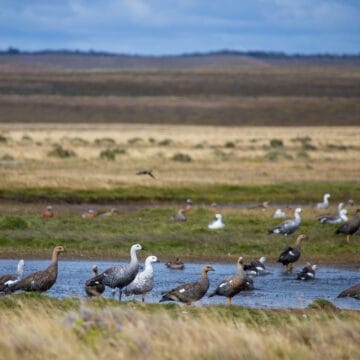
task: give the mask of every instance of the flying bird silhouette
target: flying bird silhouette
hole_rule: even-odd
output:
[[[141,170],[143,171],[139,171],[135,174],[138,175],[148,175],[154,179],[156,179],[154,175],[153,174],[153,170]]]

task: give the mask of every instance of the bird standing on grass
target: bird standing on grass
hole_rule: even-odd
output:
[[[317,209],[327,209],[329,206],[329,201],[328,199],[330,198],[330,194],[329,193],[325,193],[323,197],[323,202],[317,203],[316,208]]]
[[[299,235],[297,239],[294,247],[292,247],[288,246],[280,255],[277,261],[283,264],[283,266],[286,266],[287,272],[292,272],[293,268],[293,263],[294,263],[299,260],[299,259],[301,255],[301,242],[307,237],[304,235]]]
[[[58,271],[58,260],[61,253],[65,251],[62,246],[56,246],[53,251],[51,263],[47,269],[33,273],[22,279],[14,283],[9,285],[4,289],[5,293],[12,293],[20,290],[28,292],[44,292],[50,289],[55,283],[57,279]]]
[[[353,218],[343,224],[336,230],[336,234],[340,233],[348,235],[347,236],[347,241],[349,244],[352,235],[356,233],[360,228],[360,209],[357,209],[355,214]]]
[[[209,271],[214,271],[211,265],[207,265],[202,269],[201,276],[201,280],[191,283],[184,284],[177,287],[163,294],[160,302],[169,301],[178,301],[190,305],[194,302],[200,300],[206,293],[209,287],[209,283],[208,274]]]
[[[282,234],[286,236],[291,234],[297,230],[300,225],[301,221],[301,217],[300,214],[302,210],[301,208],[296,208],[294,214],[294,219],[289,220],[285,221],[269,230],[267,231],[270,233]]]
[[[99,275],[94,277],[87,282],[88,286],[95,286],[98,284],[102,284],[111,288],[113,297],[115,296],[115,292],[118,287],[119,291],[119,299],[121,301],[122,289],[132,282],[135,278],[139,270],[139,264],[136,252],[143,249],[140,244],[136,244],[131,247],[130,254],[131,260],[129,264],[124,265],[120,265],[114,266],[109,268]]]
[[[92,280],[87,280],[85,284],[85,291],[87,295],[87,296],[91,297],[100,296],[105,290],[105,285],[104,285],[99,282],[92,285],[90,285],[90,281]],[[93,276],[94,277],[98,276],[98,269],[97,265],[92,266]]]
[[[215,218],[212,222],[208,224],[208,229],[216,230],[217,229],[221,229],[225,227],[225,225],[222,220],[222,215],[218,213],[216,215],[215,213]]]
[[[53,208],[50,204],[49,206],[47,206],[46,210],[42,212],[42,217],[45,218],[50,218],[54,217],[54,213]]]
[[[192,209],[193,204],[191,199],[187,199],[184,206],[178,211],[178,213],[170,217],[170,221],[177,222],[183,222],[187,220],[185,213],[190,212]]]
[[[145,295],[150,292],[153,288],[154,283],[153,282],[153,268],[152,263],[159,262],[156,256],[148,256],[145,261],[145,267],[144,271],[138,273],[135,278],[125,289],[125,295],[129,296],[130,294],[137,295],[142,295],[142,302],[146,301],[145,300]]]
[[[96,217],[96,214],[94,210],[90,209],[88,210],[80,216],[84,219],[92,219]]]
[[[210,298],[216,295],[223,296],[227,298],[227,303],[230,305],[232,302],[232,298],[242,290],[244,290],[245,285],[246,281],[246,276],[244,271],[243,262],[243,258],[239,257],[237,261],[237,271],[235,275],[229,277],[218,285],[214,292],[209,295]]]

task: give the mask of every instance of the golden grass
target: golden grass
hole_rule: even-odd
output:
[[[92,306],[90,302],[81,306],[80,310],[61,310],[56,305],[36,306],[36,300],[29,303],[25,300],[16,302],[20,308],[2,309],[0,317],[0,342],[1,358],[10,360],[19,358],[34,359],[137,359],[141,358],[158,359],[310,359],[318,358],[335,359],[357,359],[360,355],[360,349],[358,345],[360,341],[359,314],[354,312],[345,316],[305,310],[302,315],[298,312],[283,311],[278,314],[268,311],[239,309],[232,307],[227,310],[223,307],[201,309],[152,306],[141,306],[129,304],[119,306],[103,303],[101,308]]]
[[[64,124],[0,124],[0,133],[7,137],[9,141],[0,143],[0,160],[6,153],[20,162],[15,164],[1,163],[0,188],[35,187],[63,187],[89,189],[96,187],[109,188],[130,185],[165,186],[212,184],[266,184],[280,182],[322,181],[345,182],[356,181],[360,178],[359,147],[360,127],[293,127],[289,128],[273,127],[245,127],[239,128],[206,126],[105,124],[98,125]],[[72,159],[56,159],[46,156],[55,143],[62,144],[64,148],[74,150],[78,156]],[[126,148],[126,154],[118,156],[115,162],[98,159],[102,150],[114,147]],[[136,170],[153,168],[158,180],[136,176]],[[294,142],[295,138],[309,137],[316,150],[304,150],[300,142]],[[176,162],[171,159],[175,153],[183,153],[191,156],[193,161],[189,163]],[[113,145],[95,145],[93,141],[109,137],[115,141]],[[269,146],[271,139],[282,139],[284,148],[278,149]],[[274,152],[280,156],[275,162],[266,158]],[[162,146],[158,143],[167,138],[173,141],[167,146]],[[137,138],[141,140],[129,145],[129,140]],[[335,146],[345,146],[343,151]],[[27,135],[31,140],[22,139]],[[80,139],[87,143],[75,142]],[[231,147],[227,147],[225,143],[231,143]]]

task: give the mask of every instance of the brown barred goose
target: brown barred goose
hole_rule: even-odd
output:
[[[160,302],[169,301],[178,301],[190,305],[194,302],[200,300],[206,293],[209,287],[209,280],[207,275],[209,271],[214,271],[211,265],[207,265],[202,269],[201,276],[201,280],[191,283],[184,284],[177,287],[163,294]]]
[[[48,268],[42,271],[39,271],[29,275],[21,280],[15,283],[8,286],[5,290],[6,293],[12,293],[20,290],[28,292],[44,292],[50,289],[55,283],[57,278],[58,272],[58,260],[59,256],[65,249],[61,246],[56,246],[53,251],[51,263]]]
[[[216,295],[223,296],[227,298],[227,303],[230,305],[232,302],[232,298],[242,290],[246,287],[246,283],[243,262],[243,257],[239,257],[237,264],[237,271],[235,275],[229,277],[218,285],[214,292],[209,295],[210,298]]]
[[[99,282],[92,285],[90,282],[90,280],[87,280],[85,284],[85,291],[88,297],[100,296],[103,293],[105,289],[105,285]],[[93,273],[93,277],[99,276],[98,275],[98,269],[97,265],[94,265],[92,269]]]

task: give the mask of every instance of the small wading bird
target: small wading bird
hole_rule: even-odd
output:
[[[169,301],[178,301],[190,305],[194,302],[200,300],[206,293],[209,287],[209,283],[208,274],[209,271],[214,271],[211,265],[207,265],[202,269],[201,276],[201,280],[191,283],[184,284],[177,287],[163,294],[160,302]]]
[[[156,256],[148,256],[145,261],[145,267],[144,271],[138,273],[135,278],[125,289],[125,296],[136,295],[142,295],[142,302],[145,302],[145,295],[150,292],[153,288],[154,283],[153,282],[153,268],[152,263],[159,262]]]
[[[104,291],[106,286],[98,282],[92,285],[90,285],[90,280],[87,280],[85,284],[85,291],[87,295],[87,296],[92,297],[100,296]],[[93,278],[97,276],[98,276],[98,269],[97,265],[93,265],[92,270],[93,274]]]
[[[16,274],[14,274],[4,275],[0,276],[0,292],[1,292],[7,287],[19,281],[22,277],[24,270],[24,260],[21,259],[18,263],[17,266],[17,270]]]
[[[45,218],[50,218],[54,217],[53,207],[50,205],[48,206],[47,206],[46,210],[42,212],[42,217]]]
[[[117,215],[119,212],[116,208],[112,208],[110,211],[102,212],[98,213],[97,216],[100,217],[109,217]]]
[[[296,208],[294,214],[294,219],[289,220],[285,221],[269,230],[267,231],[270,233],[282,234],[286,236],[291,234],[297,230],[300,225],[301,221],[301,217],[300,214],[302,210],[301,208]]]
[[[51,263],[47,269],[33,273],[22,279],[18,281],[13,284],[9,285],[4,289],[5,293],[12,293],[20,290],[28,292],[44,292],[50,289],[55,283],[57,278],[58,272],[58,262],[59,256],[65,249],[61,246],[56,246],[53,251]]]
[[[232,302],[232,298],[242,290],[244,290],[245,282],[246,282],[246,278],[243,266],[243,258],[239,256],[237,263],[237,271],[235,275],[229,277],[218,285],[214,292],[209,295],[210,298],[216,295],[223,296],[227,298],[227,303],[230,305]]]
[[[329,206],[329,201],[328,199],[330,198],[330,194],[329,193],[325,193],[323,197],[323,202],[317,203],[316,208],[319,209],[327,209]]]
[[[315,277],[315,272],[317,268],[317,265],[311,265],[310,263],[306,263],[308,264],[298,273],[297,278],[299,280],[313,280]]]
[[[292,272],[293,268],[293,263],[294,263],[300,258],[301,254],[301,242],[307,237],[304,235],[299,235],[297,239],[294,247],[292,247],[288,246],[280,255],[277,261],[283,264],[283,266],[286,266],[287,272]]]
[[[141,170],[143,171],[139,171],[135,174],[139,176],[143,175],[147,175],[154,179],[156,179],[154,175],[153,174],[153,170]]]
[[[132,282],[135,278],[139,270],[139,264],[136,252],[143,249],[140,244],[136,244],[131,247],[130,254],[131,259],[129,264],[124,265],[120,265],[114,266],[109,268],[99,275],[94,277],[86,282],[90,286],[94,286],[98,284],[102,284],[111,288],[113,297],[115,296],[115,292],[117,287],[119,290],[119,300],[121,300],[122,293],[122,289]]]

